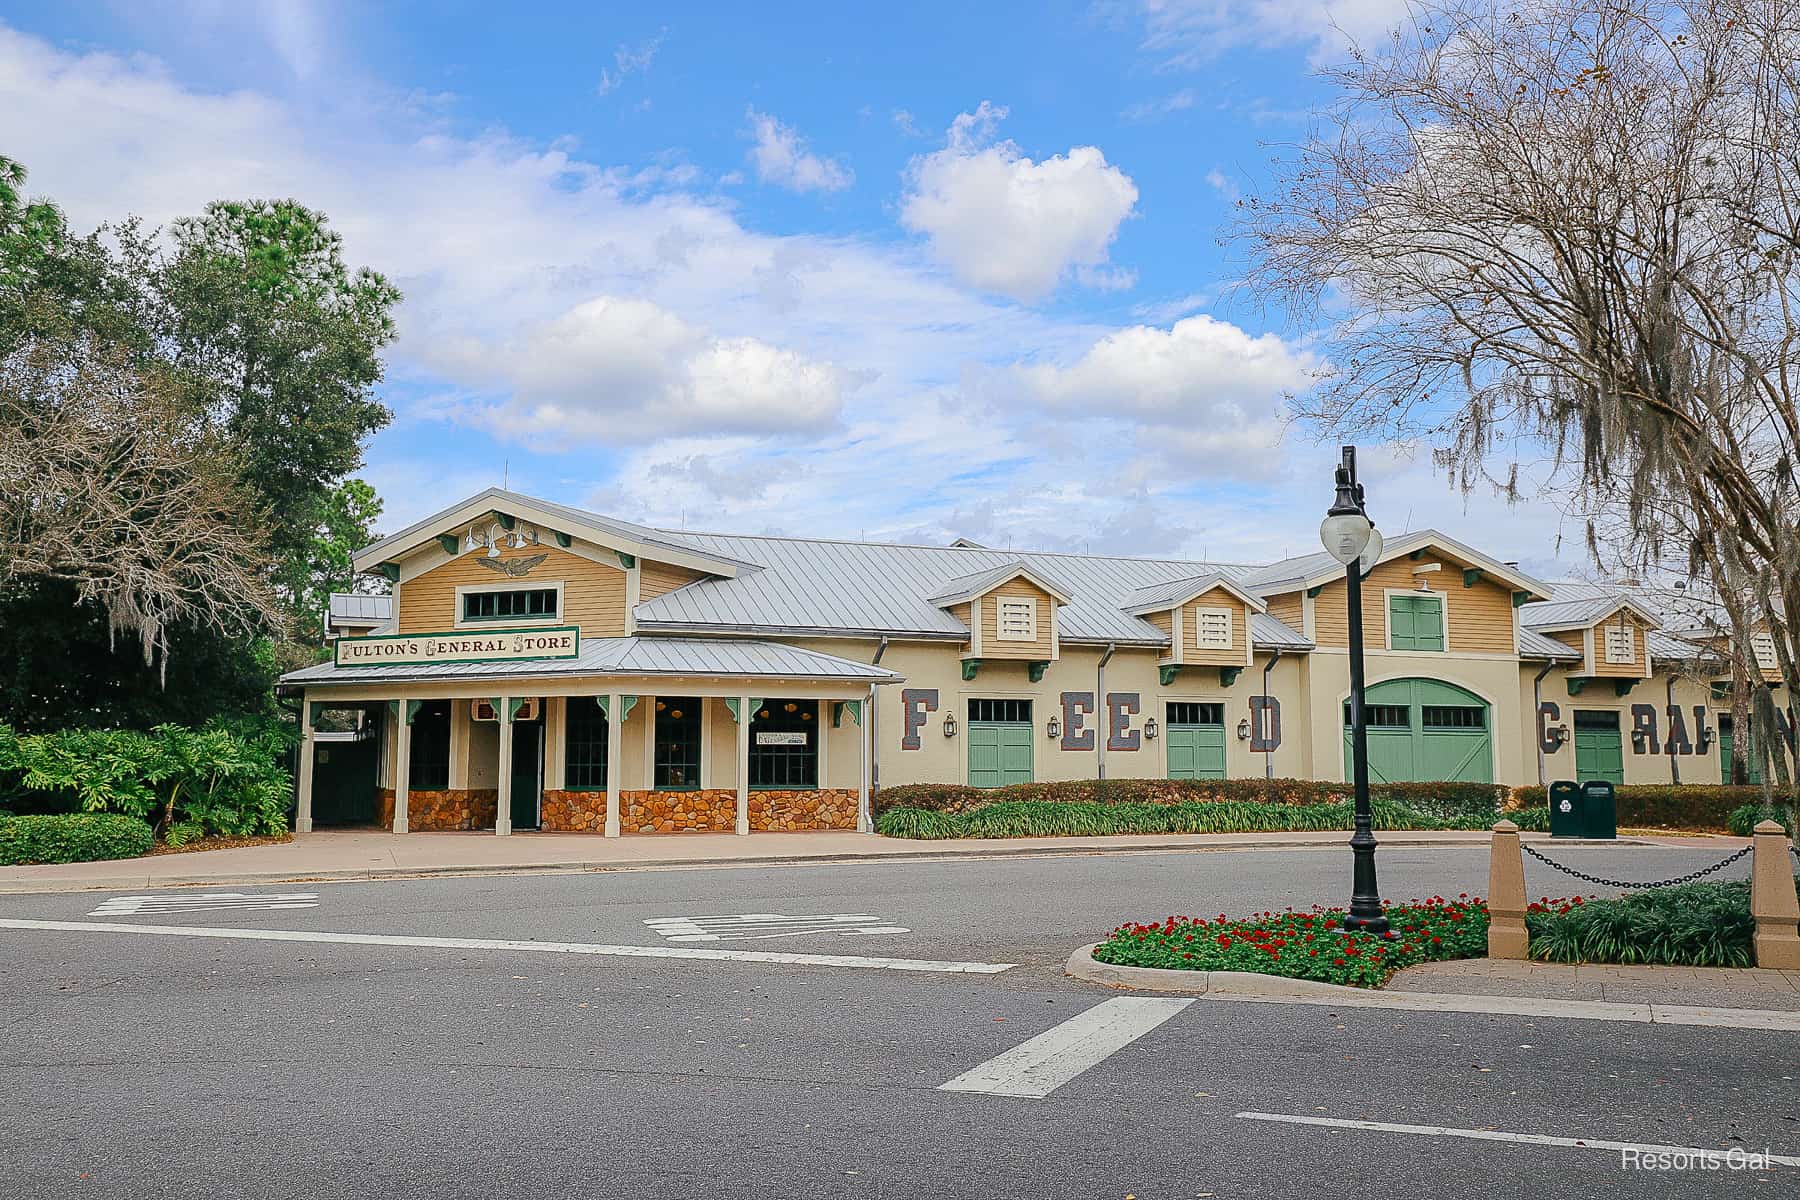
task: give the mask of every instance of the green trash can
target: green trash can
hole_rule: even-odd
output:
[[[1582,824],[1586,838],[1612,840],[1617,836],[1615,784],[1607,780],[1591,780],[1582,784],[1580,810],[1582,814]]]
[[[1584,818],[1584,799],[1581,786],[1574,781],[1553,781],[1548,788],[1549,824],[1552,837],[1578,838],[1586,836]]]

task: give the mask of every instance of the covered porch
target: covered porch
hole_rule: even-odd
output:
[[[900,678],[882,668],[775,643],[640,637],[597,640],[566,660],[350,666],[323,664],[284,676],[282,692],[301,699],[302,746],[295,822],[297,833],[313,830],[316,797],[343,789],[342,771],[357,773],[348,785],[372,789],[372,819],[393,832],[489,829],[502,836],[526,829],[618,835],[661,832],[872,831],[869,796],[873,749],[869,729],[874,688]],[[345,724],[347,713],[371,731],[374,754],[334,758],[328,732]]]

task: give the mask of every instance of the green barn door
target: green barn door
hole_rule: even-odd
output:
[[[1622,739],[1618,712],[1576,710],[1573,719],[1577,781],[1604,780],[1620,786],[1624,783]]]
[[[1493,779],[1490,707],[1475,694],[1443,681],[1413,678],[1382,681],[1365,689],[1365,708],[1371,782],[1450,781],[1492,783]],[[1344,749],[1345,779],[1352,778],[1349,705],[1344,706]]]
[[[1169,779],[1222,779],[1226,777],[1225,736],[1222,703],[1171,703],[1167,705],[1166,746]]]
[[[969,759],[969,784],[979,787],[994,787],[1033,781],[1031,701],[1027,700],[1002,700],[974,699],[969,702],[968,747]]]
[[[1717,738],[1720,750],[1721,783],[1728,785],[1732,783],[1734,724],[1734,719],[1728,715],[1720,714],[1717,718]],[[1755,753],[1754,743],[1752,739],[1747,746],[1748,784],[1760,786],[1762,782],[1761,764]]]

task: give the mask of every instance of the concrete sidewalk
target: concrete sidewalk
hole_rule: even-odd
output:
[[[641,835],[609,839],[592,835],[523,833],[501,838],[489,832],[392,834],[376,830],[332,830],[297,836],[292,842],[91,863],[0,867],[0,893],[14,893],[311,880],[366,879],[470,873],[628,869],[680,866],[740,866],[829,861],[1332,847],[1346,843],[1346,831],[918,841],[847,832]],[[1489,834],[1481,831],[1395,832],[1379,834],[1383,847],[1420,846],[1487,847]],[[1557,845],[1664,844],[1662,840],[1622,838],[1616,843],[1561,842]],[[1548,840],[1546,835],[1525,835],[1529,841]]]
[[[1521,997],[1633,1004],[1651,1004],[1772,1010],[1800,1013],[1800,971],[1636,965],[1564,964],[1534,961],[1477,959],[1423,964],[1400,971],[1386,985],[1389,992]]]

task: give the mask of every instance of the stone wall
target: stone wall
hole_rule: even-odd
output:
[[[815,789],[811,790],[752,790],[749,794],[749,827],[755,831],[855,830],[857,823],[859,794],[853,789]]]
[[[455,789],[451,790],[410,790],[408,807],[409,830],[419,832],[493,829],[496,820],[498,793],[493,789]],[[394,815],[395,790],[381,787],[377,792],[377,821],[381,827],[391,829]]]
[[[547,789],[543,791],[540,811],[541,829],[547,832],[581,832],[604,833],[605,827],[606,794],[605,790],[563,790]]]
[[[736,827],[736,792],[725,788],[682,791],[620,791],[621,831],[625,833],[711,832],[733,832]]]

